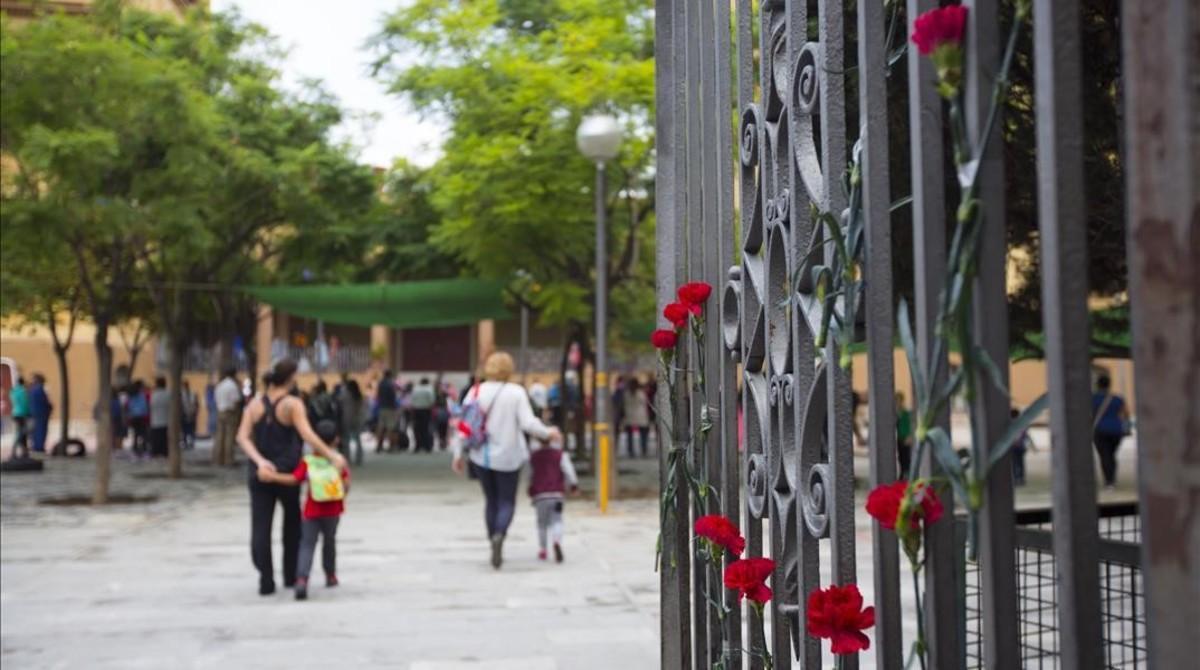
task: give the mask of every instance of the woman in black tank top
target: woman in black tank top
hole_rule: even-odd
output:
[[[303,455],[303,443],[308,442],[315,452],[329,459],[339,470],[346,467],[345,459],[316,435],[309,423],[303,403],[298,398],[288,395],[296,369],[296,363],[286,359],[277,363],[266,377],[267,389],[263,395],[251,401],[244,411],[238,433],[238,443],[249,459],[249,486],[251,511],[251,550],[253,562],[259,573],[259,591],[261,595],[272,594],[275,587],[270,537],[276,503],[283,507],[283,573],[285,586],[291,588],[295,582],[300,536],[300,487],[260,482],[257,476],[258,469],[266,468],[276,472],[289,473],[297,467]]]

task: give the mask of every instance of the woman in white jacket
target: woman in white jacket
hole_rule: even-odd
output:
[[[491,547],[491,564],[497,569],[501,566],[503,541],[514,514],[520,471],[529,456],[528,434],[540,439],[561,438],[561,432],[555,427],[546,425],[534,415],[527,393],[523,387],[509,382],[514,370],[513,359],[508,353],[498,352],[489,356],[485,363],[484,380],[467,394],[468,401],[476,401],[486,414],[487,443],[464,456],[461,440],[455,440],[452,468],[458,473],[464,472],[468,459],[474,475],[480,482],[485,498],[485,519]]]

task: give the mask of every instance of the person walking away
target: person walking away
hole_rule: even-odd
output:
[[[912,447],[912,413],[907,407],[904,392],[897,392],[895,396],[896,418],[896,440],[899,469],[898,479],[907,479],[910,467]]]
[[[32,439],[31,450],[34,454],[45,454],[45,446],[48,435],[48,427],[53,407],[45,388],[45,377],[40,373],[35,373],[32,377],[32,383],[28,391],[29,413],[32,425],[31,432]]]
[[[539,546],[538,558],[543,561],[547,559],[547,544],[552,546],[556,563],[564,560],[562,547],[564,495],[569,485],[571,493],[578,492],[578,479],[569,455],[562,448],[561,443],[544,445],[530,455],[531,480],[528,492],[536,511]]]
[[[218,412],[217,412],[215,391],[216,385],[210,380],[205,386],[204,394],[206,414],[206,436],[213,441],[215,451]]]
[[[28,435],[30,415],[30,406],[28,394],[23,377],[18,376],[9,396],[12,408],[12,416],[15,426],[15,434],[13,444],[14,454],[19,447],[24,451],[28,451]]]
[[[451,396],[447,382],[437,385],[436,399],[432,411],[432,419],[435,435],[437,439],[436,448],[443,451],[447,448],[447,442],[450,418],[450,412],[449,401]]]
[[[421,378],[418,385],[411,391],[410,402],[413,419],[415,447],[416,452],[431,452],[433,445],[432,420],[433,408],[436,401],[436,394],[428,378]]]
[[[339,583],[336,572],[336,534],[340,518],[344,511],[344,498],[349,493],[350,473],[345,467],[338,469],[322,456],[311,454],[303,457],[291,473],[279,473],[265,467],[258,469],[259,482],[285,486],[296,486],[307,481],[307,491],[302,514],[301,535],[296,567],[295,600],[306,600],[311,570],[318,539],[322,542],[322,566],[325,574],[327,587],[335,587]],[[315,430],[319,437],[335,448],[341,447],[337,423],[327,419],[317,424]]]
[[[526,433],[543,440],[562,440],[562,433],[555,427],[547,426],[534,415],[523,387],[509,382],[514,370],[513,358],[505,352],[495,352],[486,359],[484,373],[485,381],[476,385],[468,395],[463,420],[459,425],[461,436],[454,441],[454,453],[451,467],[458,474],[465,472],[468,461],[475,478],[479,480],[485,500],[485,524],[491,550],[491,564],[496,570],[502,566],[502,546],[514,514],[520,470],[529,456]],[[472,416],[482,420],[472,426]]]
[[[635,448],[635,435],[640,439],[640,453],[643,458],[648,457],[649,413],[649,400],[637,377],[631,377],[628,382],[624,394],[624,413],[630,458],[636,457]]]
[[[399,428],[399,410],[397,400],[397,391],[392,371],[387,369],[379,384],[376,395],[378,418],[376,428],[377,447],[375,452],[379,453],[385,449],[385,443],[389,444],[391,449],[395,449]]]
[[[1115,488],[1117,467],[1116,453],[1124,437],[1129,434],[1129,413],[1128,406],[1124,398],[1111,392],[1111,379],[1106,375],[1100,375],[1097,380],[1097,389],[1092,398],[1093,416],[1093,441],[1099,457],[1105,489]]]
[[[219,466],[228,466],[233,465],[234,446],[241,416],[242,392],[235,367],[228,367],[223,371],[221,379],[214,389],[214,400],[217,416],[217,426],[213,449],[213,464]]]
[[[339,472],[347,466],[344,457],[317,434],[309,423],[303,401],[290,394],[297,369],[295,361],[284,359],[275,364],[265,378],[266,391],[250,401],[243,412],[237,435],[238,444],[249,459],[248,483],[251,512],[251,553],[254,564],[259,573],[259,594],[268,595],[275,591],[273,560],[270,542],[274,514],[277,504],[283,508],[282,551],[284,586],[290,588],[295,585],[301,532],[299,491],[297,487],[260,480],[260,470],[275,473],[294,472],[300,464],[303,453],[303,442],[307,442],[315,453],[326,458]]]
[[[149,420],[150,432],[150,456],[155,457],[166,457],[168,453],[168,426],[170,413],[171,397],[166,387],[166,379],[160,376],[155,378],[155,387],[150,398],[150,416]]]
[[[1013,481],[1015,486],[1024,486],[1026,482],[1026,472],[1025,461],[1027,450],[1031,442],[1028,431],[1023,430],[1013,443],[1011,447],[1012,457],[1012,465]],[[1010,418],[1014,420],[1020,415],[1020,411],[1014,407],[1010,409]]]
[[[137,458],[146,455],[149,423],[149,400],[145,392],[143,384],[140,380],[135,380],[128,391],[127,410],[130,431],[132,435],[132,452]]]
[[[338,406],[333,396],[329,393],[328,388],[323,380],[318,380],[308,397],[307,408],[310,424],[316,425],[324,421],[331,421],[338,424]]]
[[[339,398],[342,434],[341,439],[341,448],[347,455],[351,454],[352,443],[356,450],[353,455],[355,465],[361,465],[363,461],[363,447],[361,437],[363,428],[364,406],[364,397],[357,381],[349,378],[343,385],[343,390]]]
[[[197,418],[199,408],[197,395],[192,391],[188,382],[183,381],[181,391],[182,426],[183,432],[183,449],[193,449],[195,445]]]

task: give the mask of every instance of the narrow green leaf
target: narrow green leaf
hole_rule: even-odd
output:
[[[909,195],[898,199],[892,202],[889,208],[889,213],[893,213],[902,208],[910,205],[913,201],[913,197]]]
[[[905,351],[914,385],[917,398],[926,398],[926,382],[923,372],[918,364],[917,355],[911,324],[909,320],[909,312],[907,302],[902,298],[899,303],[897,319],[898,323],[898,330],[902,345]]]
[[[1023,432],[1027,430],[1034,420],[1047,408],[1049,399],[1047,394],[1043,394],[1020,413],[1009,425],[990,450],[988,466],[988,471],[1006,455]]]
[[[990,356],[987,351],[977,344],[974,348],[976,360],[981,363],[983,368],[994,387],[999,391],[1008,399],[1009,393],[1000,370]]]
[[[964,478],[964,473],[961,460],[958,454],[954,449],[949,434],[940,426],[928,430],[927,438],[932,446],[934,457],[941,466],[955,493],[962,500],[967,500],[967,493]]]

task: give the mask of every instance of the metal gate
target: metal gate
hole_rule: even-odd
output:
[[[682,472],[661,484],[677,491],[664,523],[661,611],[662,668],[761,667],[763,660],[745,650],[770,648],[777,667],[829,667],[829,655],[804,630],[806,596],[821,585],[857,581],[850,379],[838,358],[848,342],[866,343],[869,388],[870,445],[870,485],[896,479],[893,349],[898,334],[893,295],[886,77],[890,68],[907,68],[911,153],[916,363],[923,369],[946,351],[933,345],[948,256],[943,131],[947,116],[930,60],[904,48],[915,16],[938,5],[935,0],[858,0],[656,0],[657,134],[657,279],[660,310],[684,281],[703,280],[717,288],[712,315],[705,324],[704,413],[697,400],[671,408],[664,420],[678,426],[711,417],[713,428],[699,445],[682,438],[671,446],[718,495],[691,496]],[[1150,662],[1165,668],[1196,656],[1196,637],[1167,620],[1200,621],[1200,482],[1193,450],[1200,441],[1200,313],[1200,141],[1195,119],[1200,118],[1200,9],[1186,0],[1126,1],[1123,20],[1126,115],[1126,150],[1130,277],[1138,387],[1143,541]],[[1056,638],[1063,668],[1090,668],[1104,665],[1097,516],[1092,454],[1080,80],[1082,65],[1079,0],[1037,0],[1033,9],[1043,313],[1053,451],[1054,532],[1044,552],[1056,562]],[[983,668],[1021,667],[1021,627],[1011,473],[1001,467],[986,482],[979,525],[979,558],[969,577],[976,593],[974,635]],[[1004,162],[994,151],[975,166],[982,217],[971,319],[980,347],[995,361],[1008,361]],[[759,624],[690,551],[690,522],[705,513],[722,513],[741,524],[749,555],[776,559],[768,640],[756,639]],[[960,668],[966,659],[963,557],[953,522],[927,528],[924,579],[927,640],[932,668]],[[977,0],[969,6],[964,68],[963,123],[975,136],[992,127],[985,118],[1003,47],[1000,15],[1015,3]],[[878,667],[903,668],[908,640],[902,638],[900,554],[895,536],[876,525],[872,529],[875,624],[871,653]],[[977,438],[992,444],[1008,423],[1007,366],[1000,365],[997,384],[980,384],[970,408]],[[833,221],[850,252],[849,287],[828,310],[827,285],[809,279],[816,264],[838,267],[832,230],[821,221]],[[693,350],[670,374],[695,377],[698,353]],[[846,96],[858,98],[857,130],[845,128]],[[854,72],[844,65],[846,44],[858,49]],[[938,462],[926,453],[922,472],[938,476]],[[729,605],[730,614],[718,617],[709,597]],[[949,431],[948,410],[933,423]],[[847,656],[840,667],[857,668],[858,657]]]

